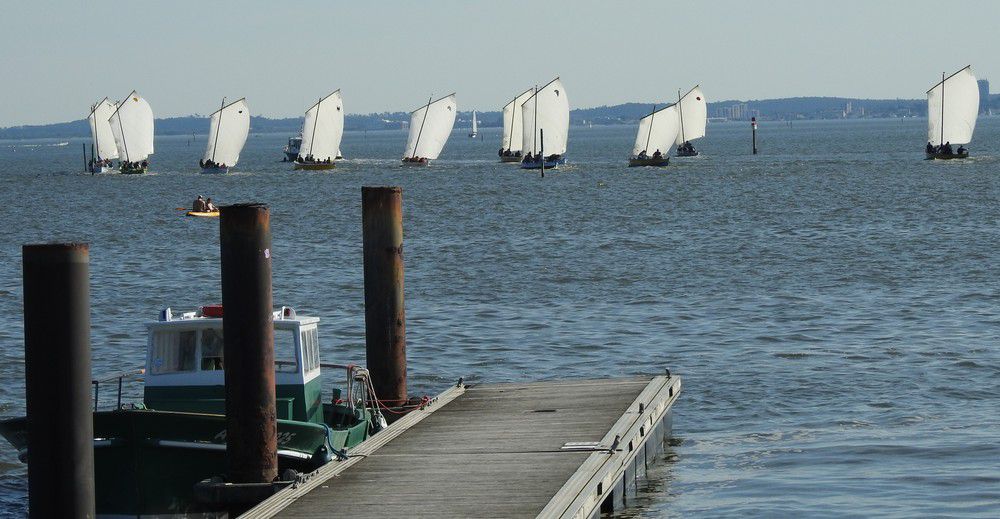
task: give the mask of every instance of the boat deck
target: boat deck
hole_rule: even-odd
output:
[[[600,510],[624,506],[635,489],[635,481],[658,456],[670,427],[670,409],[682,389],[679,377],[665,376],[639,378],[457,386],[445,391],[423,410],[414,411],[350,452],[348,461],[330,463],[250,510],[244,517],[328,517],[342,513],[363,517],[588,517]]]

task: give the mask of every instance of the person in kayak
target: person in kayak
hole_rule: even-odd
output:
[[[209,197],[205,203],[205,211],[208,212],[214,212],[218,211],[218,209],[212,201],[211,197]]]
[[[198,195],[196,199],[193,204],[193,212],[207,212],[206,206],[207,208],[206,202],[203,198],[202,195]]]

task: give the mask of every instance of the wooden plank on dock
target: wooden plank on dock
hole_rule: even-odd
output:
[[[416,411],[351,451],[350,460],[329,464],[310,475],[309,479],[281,492],[248,512],[245,517],[328,517],[341,514],[364,517],[587,517],[610,499],[624,495],[627,474],[634,478],[636,463],[645,464],[645,457],[637,459],[649,442],[662,441],[663,421],[681,388],[678,377],[663,376],[629,379],[500,384],[451,388],[424,410]],[[576,450],[563,449],[568,442],[590,442],[593,447]],[[609,452],[617,436],[618,446]]]

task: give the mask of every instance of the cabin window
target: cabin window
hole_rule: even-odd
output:
[[[223,335],[222,330],[214,329],[203,329],[201,339],[201,371],[223,370]]]
[[[178,372],[195,370],[196,331],[182,331],[180,332],[159,332],[154,335],[153,348],[151,359],[151,369],[153,374]]]
[[[274,333],[274,350],[275,366],[277,372],[292,373],[298,372],[298,366],[296,358],[296,334],[294,330],[280,330],[276,329]]]
[[[317,329],[314,328],[302,331],[303,362],[305,367],[304,371],[309,372],[319,368],[318,336]]]

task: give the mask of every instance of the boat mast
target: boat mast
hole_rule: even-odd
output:
[[[97,116],[96,111],[97,107],[104,103],[102,99],[102,102],[92,106],[92,112],[91,117],[93,117],[94,124],[93,131],[93,139],[94,145],[92,145],[92,156],[96,161],[96,156],[99,156],[100,152],[99,147],[98,128],[97,121]],[[97,155],[95,155],[93,149],[96,144],[96,151]]]
[[[520,108],[516,104],[516,100],[518,96],[515,96],[511,103],[512,108],[511,111],[511,119],[510,130],[508,138],[508,142],[507,151],[513,146],[512,140],[512,136],[514,124],[515,124],[514,119],[516,111]]]
[[[944,146],[944,118],[945,96],[945,89],[946,73],[942,71],[942,81],[941,85],[942,89],[941,96],[941,112],[940,131],[941,135],[940,139],[939,146]]]
[[[214,143],[213,142],[212,159],[213,164],[215,163],[217,144],[218,139],[221,132],[221,128],[223,117],[223,111],[225,107],[225,97],[224,97],[220,108],[219,115],[219,122],[217,126],[217,131]]]
[[[654,104],[653,110],[650,115],[650,122],[648,130],[646,146],[644,151],[648,152],[649,142],[651,137],[651,133],[653,121],[655,117],[656,109],[656,105]],[[669,154],[669,148],[668,151]]]
[[[425,107],[425,112],[423,117],[421,123],[416,140],[414,144],[413,156],[410,158],[416,158],[416,154],[419,141],[426,118],[429,111],[429,106],[432,104],[433,94],[430,95],[428,103]]]
[[[680,126],[681,132],[682,142],[686,142],[684,134],[684,128],[683,117],[682,106],[681,102],[683,98],[681,96],[681,91],[679,88],[678,93],[678,102],[677,104],[680,117]]]
[[[323,98],[320,98],[316,106],[317,110],[314,119],[314,125],[313,132],[310,143],[309,154],[312,154],[314,145],[316,130],[318,122],[318,117],[320,113],[321,105]],[[313,158],[316,160],[316,157]]]
[[[113,115],[117,115],[119,118],[119,124],[121,135],[122,142],[126,157],[125,156],[126,162],[131,162],[130,159],[127,147],[127,144],[122,123],[121,120],[120,109],[125,106],[124,100],[121,105],[120,104]],[[128,96],[131,97],[132,93]]]
[[[533,101],[533,137],[532,152],[537,155],[538,151],[537,142],[538,133],[537,122],[537,97],[538,89],[537,84],[534,89],[534,92],[532,97]]]

